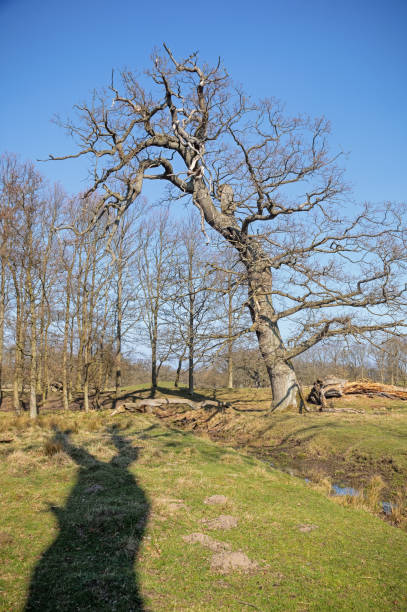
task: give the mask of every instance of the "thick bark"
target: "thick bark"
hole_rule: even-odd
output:
[[[262,258],[251,265],[248,271],[249,299],[249,307],[253,323],[254,323],[260,351],[265,363],[271,384],[273,401],[272,410],[277,411],[284,410],[292,406],[297,406],[297,395],[299,388],[293,366],[287,358],[285,349],[278,326],[274,319],[275,312],[270,299],[272,284],[272,274]]]

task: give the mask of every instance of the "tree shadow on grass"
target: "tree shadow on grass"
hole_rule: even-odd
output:
[[[134,568],[149,514],[150,505],[145,494],[128,468],[138,457],[139,449],[132,446],[129,440],[121,436],[117,428],[110,428],[109,433],[118,453],[108,462],[100,461],[82,447],[74,446],[69,440],[69,432],[56,432],[55,436],[63,445],[65,451],[79,466],[77,481],[68,498],[64,507],[50,506],[59,523],[59,535],[39,561],[34,571],[25,608],[26,612],[67,611],[141,611],[145,610]]]

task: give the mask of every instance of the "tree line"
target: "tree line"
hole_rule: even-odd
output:
[[[88,228],[97,205],[92,198],[69,197],[57,186],[49,186],[32,163],[22,163],[14,155],[3,155],[0,166],[1,222],[0,333],[0,400],[5,388],[12,390],[12,406],[18,413],[26,407],[34,417],[52,389],[61,390],[65,409],[79,395],[85,412],[98,405],[102,389],[113,388],[117,399],[123,383],[151,382],[152,395],[157,388],[160,374],[178,386],[182,380],[192,395],[196,379],[202,385],[260,387],[268,386],[267,370],[257,346],[245,306],[247,300],[244,271],[230,249],[222,247],[214,234],[202,233],[199,219],[192,215],[179,219],[171,217],[167,208],[144,206],[142,215],[133,211],[122,217],[108,248],[106,221]],[[301,384],[309,384],[322,375],[334,374],[348,378],[368,377],[393,384],[407,384],[407,343],[399,338],[378,339],[377,346],[367,351],[364,342],[330,343],[321,344],[294,362]]]
[[[189,393],[193,395],[195,370],[223,353],[228,364],[228,384],[233,387],[233,349],[247,330],[248,321],[242,303],[244,290],[240,280],[239,267],[227,249],[222,249],[201,230],[199,220],[190,215],[177,220],[163,207],[144,207],[142,216],[131,211],[119,223],[113,236],[108,240],[107,221],[89,226],[97,205],[94,198],[69,197],[57,186],[49,186],[32,163],[22,163],[14,155],[3,155],[0,164],[1,279],[0,284],[0,390],[12,389],[13,407],[18,412],[25,406],[33,417],[53,387],[61,390],[65,409],[79,393],[85,411],[98,404],[101,390],[113,386],[117,398],[123,382],[122,370],[127,371],[127,383],[133,366],[145,375],[145,360],[149,353],[152,394],[156,391],[161,368],[175,373],[175,387],[186,373]]]

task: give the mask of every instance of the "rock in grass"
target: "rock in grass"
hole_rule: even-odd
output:
[[[312,531],[318,528],[318,526],[317,525],[309,524],[305,524],[301,525],[298,525],[297,527],[300,532],[307,533]]]
[[[226,496],[222,495],[213,495],[211,496],[206,498],[204,501],[205,504],[214,505],[223,505],[227,503],[228,502],[228,498]]]
[[[237,519],[235,517],[228,515],[219,515],[221,516],[211,519],[202,519],[201,522],[206,528],[211,529],[218,529],[227,530],[236,527],[238,523]]]

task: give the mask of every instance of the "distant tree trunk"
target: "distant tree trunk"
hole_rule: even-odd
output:
[[[6,294],[5,296],[6,276],[6,267],[5,262],[3,256],[1,259],[1,263],[0,296],[0,406],[2,405],[3,399],[3,389],[2,384],[3,366],[4,340],[4,330],[5,308]]]
[[[188,395],[193,396],[194,391],[194,360],[195,338],[195,291],[193,281],[194,245],[189,245],[188,252],[188,279],[189,309],[188,332]]]
[[[70,377],[68,371],[68,345],[69,339],[70,317],[71,291],[71,285],[73,265],[73,258],[72,263],[68,268],[67,280],[66,284],[65,305],[64,337],[63,340],[63,361],[62,374],[63,396],[63,405],[65,410],[69,410],[69,381]]]
[[[227,355],[228,381],[227,385],[229,389],[233,389],[233,303],[232,282],[231,273],[228,273],[228,332]]]
[[[86,275],[83,285],[82,308],[82,337],[81,341],[82,347],[82,351],[81,355],[82,359],[82,382],[83,404],[83,408],[85,412],[89,412],[89,350],[90,336],[88,310],[88,290],[86,285],[87,283],[87,277]]]
[[[122,225],[118,243],[118,259],[117,282],[116,322],[116,343],[115,366],[115,394],[114,405],[115,407],[119,397],[122,382],[121,364],[122,358],[122,328],[123,306],[123,267],[124,263],[123,258],[123,252],[124,228]]]
[[[85,412],[89,412],[89,365],[88,358],[89,360],[88,351],[88,347],[86,343],[84,351],[84,362],[83,381],[82,385],[83,397],[83,408]]]
[[[174,387],[177,388],[178,388],[182,369],[182,365],[185,354],[185,349],[178,360],[178,367],[177,365],[176,375],[174,383]]]
[[[73,313],[70,320],[69,346],[69,371],[67,387],[68,393],[68,398],[71,402],[73,398],[73,389],[74,361],[74,332],[75,314]]]
[[[13,387],[13,409],[19,414],[21,410],[20,395],[20,388],[22,377],[23,351],[24,338],[23,315],[23,306],[22,297],[20,289],[20,285],[15,268],[13,266],[12,270],[12,274],[16,298],[16,312],[15,335],[15,355],[14,364]]]
[[[156,392],[158,384],[157,373],[157,333],[156,326],[155,324],[151,340],[151,397],[155,397]]]
[[[36,397],[37,387],[37,323],[36,310],[35,295],[32,276],[32,270],[31,261],[28,261],[28,264],[26,274],[27,292],[29,304],[30,322],[30,361],[29,384],[29,400],[30,418],[35,419],[38,415],[38,410]],[[32,254],[32,245],[30,239],[29,249],[29,253]]]
[[[104,303],[104,312],[103,317],[100,323],[102,325],[98,335],[99,339],[99,356],[97,366],[97,372],[95,376],[95,392],[94,405],[97,409],[101,409],[100,399],[100,395],[104,388],[104,382],[105,378],[104,374],[108,369],[106,356],[107,356],[105,344],[105,339],[108,328],[109,320],[109,286],[107,283],[105,286],[105,291],[102,298],[102,303]],[[92,303],[95,304],[97,291],[92,291]]]
[[[188,394],[193,397],[194,391],[194,344],[191,338],[188,349]]]

